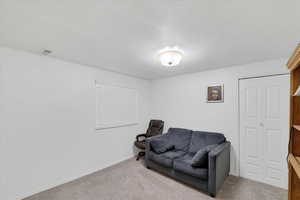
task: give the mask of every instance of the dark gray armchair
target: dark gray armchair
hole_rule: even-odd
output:
[[[136,136],[136,140],[134,143],[136,147],[142,150],[138,154],[136,160],[139,160],[139,158],[145,155],[145,150],[146,146],[145,143],[145,139],[154,136],[161,135],[163,131],[164,125],[164,121],[160,120],[150,120],[148,128],[145,134],[140,134]]]

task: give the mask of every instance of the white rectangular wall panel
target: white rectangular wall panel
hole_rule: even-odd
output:
[[[100,84],[96,84],[96,103],[97,107],[96,114],[96,129],[104,129],[124,126],[133,125],[138,123],[138,90],[119,86],[106,85]]]

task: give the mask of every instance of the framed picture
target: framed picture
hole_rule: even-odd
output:
[[[217,85],[213,85],[207,86],[207,103],[217,103],[224,102],[224,85],[220,84],[215,84]]]

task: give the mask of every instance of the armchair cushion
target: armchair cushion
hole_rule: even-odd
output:
[[[193,157],[191,161],[191,166],[194,167],[207,167],[208,165],[208,153],[213,149],[218,146],[216,145],[208,145],[208,146],[201,148]]]
[[[152,149],[153,149],[154,152],[159,154],[162,153],[166,152],[172,149],[174,149],[174,145],[170,143],[169,142],[162,139],[157,139],[159,138],[151,140],[150,144]]]
[[[145,140],[141,141],[135,141],[135,143],[134,143],[137,148],[144,150],[146,148],[146,144]]]
[[[142,136],[145,140],[146,137],[146,134],[140,134],[136,136],[136,141],[140,141],[140,139]]]

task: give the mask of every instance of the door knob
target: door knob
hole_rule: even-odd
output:
[[[259,126],[263,127],[265,125],[261,122],[260,121]]]

